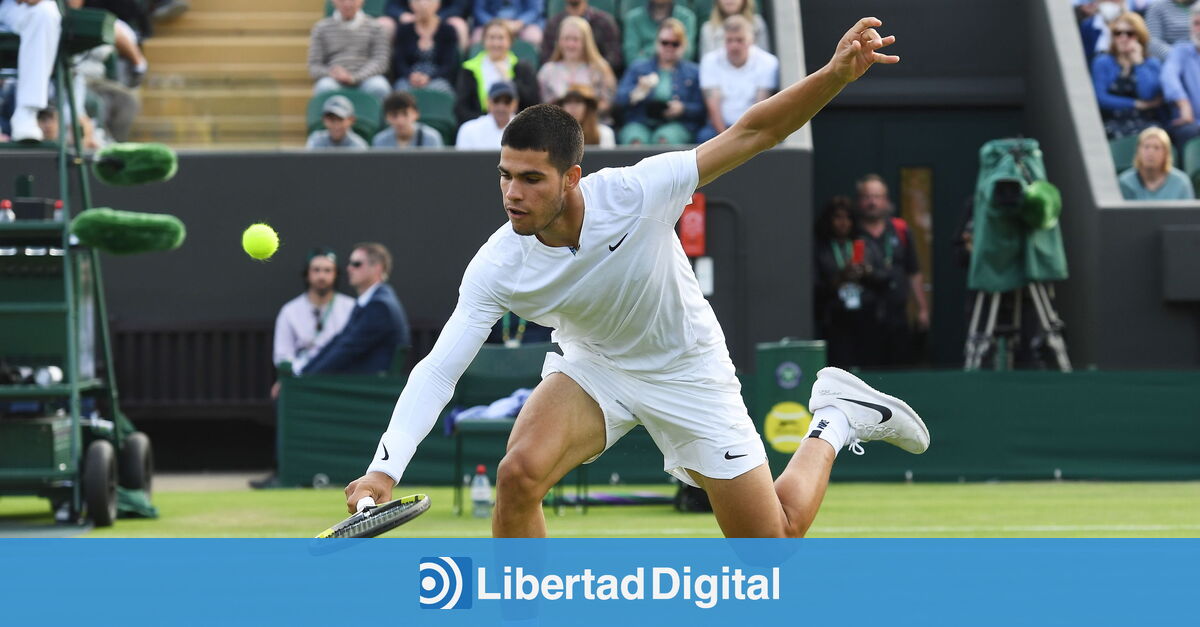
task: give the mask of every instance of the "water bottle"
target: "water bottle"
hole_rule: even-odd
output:
[[[11,200],[5,199],[0,201],[0,222],[11,222],[15,221],[15,214],[13,210]]]
[[[481,464],[477,466],[475,476],[471,479],[470,494],[472,502],[472,513],[475,518],[486,518],[490,517],[491,511],[491,485],[487,475],[485,466]]]

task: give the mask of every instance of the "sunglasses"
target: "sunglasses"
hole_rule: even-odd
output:
[[[1112,32],[1113,37],[1122,37],[1120,36],[1136,37],[1136,33],[1134,31],[1126,30],[1116,30]]]
[[[347,263],[349,267],[358,268],[364,265],[365,262],[360,260],[353,260]]]
[[[682,42],[674,40],[659,40],[658,43],[664,46],[676,48],[681,46]]]
[[[492,99],[492,101],[496,103],[505,105],[513,103],[514,99],[510,96],[504,95],[506,96],[499,96]]]

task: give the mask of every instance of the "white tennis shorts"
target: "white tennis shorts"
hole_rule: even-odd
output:
[[[637,425],[643,425],[664,456],[664,470],[685,483],[697,486],[685,469],[691,469],[711,479],[732,479],[766,462],[765,447],[751,420],[740,392],[740,384],[736,377],[659,381],[648,381],[616,369],[593,356],[575,356],[570,360],[556,353],[549,353],[544,363],[542,378],[559,371],[579,384],[602,408],[606,425],[606,450]],[[584,463],[594,462],[598,455]]]

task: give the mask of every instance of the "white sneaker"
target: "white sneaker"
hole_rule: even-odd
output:
[[[832,406],[840,410],[847,416],[853,432],[847,445],[852,452],[861,455],[862,450],[859,441],[883,440],[911,453],[920,454],[928,449],[930,438],[928,430],[917,413],[901,400],[878,392],[854,375],[836,367],[826,367],[819,371],[810,398],[809,411],[814,412],[820,408]]]
[[[43,140],[43,134],[37,122],[37,109],[29,107],[17,106],[10,120],[12,131],[11,137],[13,142],[19,142],[28,141],[39,142]]]

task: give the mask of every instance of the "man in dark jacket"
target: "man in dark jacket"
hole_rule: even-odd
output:
[[[363,243],[355,246],[347,264],[347,273],[350,284],[358,291],[357,303],[345,328],[326,345],[298,374],[309,375],[323,373],[375,373],[389,370],[396,348],[410,344],[410,332],[405,313],[392,288],[385,283],[392,264],[391,255],[383,245],[378,243]]]

